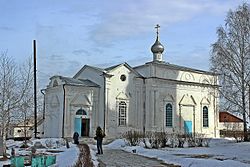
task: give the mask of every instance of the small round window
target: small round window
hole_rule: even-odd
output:
[[[121,81],[125,81],[126,80],[126,76],[124,74],[120,76]]]

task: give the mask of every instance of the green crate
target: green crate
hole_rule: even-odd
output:
[[[20,157],[22,156],[18,157],[11,157],[11,167],[24,167],[24,157]]]
[[[50,155],[52,156],[46,156],[46,167],[50,166],[51,165],[56,164],[56,156],[54,155]]]
[[[45,157],[43,156],[34,156],[36,157],[32,157],[31,167],[45,167]]]
[[[32,160],[31,167],[47,167],[56,163],[56,156],[51,156],[47,155],[49,156],[38,156],[32,157]]]

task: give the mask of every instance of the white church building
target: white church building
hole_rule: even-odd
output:
[[[50,82],[45,91],[45,112],[44,137],[72,137],[74,132],[78,132],[80,136],[93,137],[97,126],[102,127],[105,131],[107,137],[113,138],[121,136],[125,131],[134,130],[143,132],[152,131],[156,131],[172,133],[199,133],[204,134],[208,137],[219,137],[219,131],[218,127],[219,123],[218,92],[218,76],[211,72],[175,65],[165,62],[162,55],[164,48],[159,40],[158,25],[157,26],[157,35],[155,43],[152,45],[151,50],[153,54],[153,60],[144,64],[135,67],[131,67],[128,63],[123,63],[106,68],[102,68],[85,65],[71,78],[62,76],[54,76],[50,78]]]

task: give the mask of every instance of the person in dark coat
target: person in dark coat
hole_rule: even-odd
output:
[[[98,126],[96,130],[96,137],[95,135],[94,139],[97,140],[97,150],[98,150],[97,154],[103,154],[102,143],[103,139],[105,136],[105,134],[102,130],[100,126]]]
[[[74,132],[73,136],[74,144],[79,144],[79,136],[78,132]]]

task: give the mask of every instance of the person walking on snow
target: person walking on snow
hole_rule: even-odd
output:
[[[102,130],[100,126],[98,126],[96,130],[96,137],[95,135],[94,139],[97,140],[97,150],[98,150],[97,154],[103,154],[102,143],[103,139],[105,136],[105,134]]]

